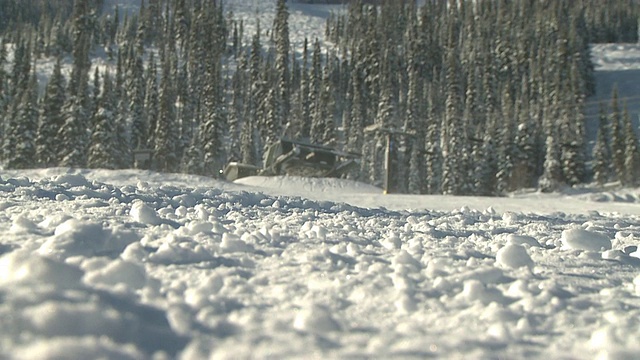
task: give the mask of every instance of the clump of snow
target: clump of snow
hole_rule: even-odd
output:
[[[496,255],[496,263],[501,266],[508,268],[515,268],[526,267],[530,269],[534,267],[534,262],[524,247],[520,245],[511,243],[512,244],[508,244],[499,250]]]
[[[149,256],[149,261],[162,264],[181,264],[194,263],[211,260],[213,255],[202,245],[192,239],[186,237],[182,237],[172,234],[171,234],[161,240],[161,244],[156,251]]]
[[[37,233],[41,231],[38,225],[31,220],[27,218],[22,214],[13,219],[9,232],[16,234],[23,233]]]
[[[332,315],[330,310],[323,306],[313,304],[315,305],[307,306],[297,312],[294,320],[293,327],[298,330],[313,333],[321,334],[335,332],[341,330],[341,327],[337,320]]]
[[[531,236],[524,235],[508,234],[507,239],[508,243],[518,245],[526,245],[524,244],[534,247],[541,247],[541,245],[537,239]]]
[[[136,201],[131,207],[130,214],[133,220],[143,224],[154,225],[159,225],[163,223],[163,220],[154,209],[150,207],[146,204],[140,201]]]
[[[20,285],[37,286],[50,286],[63,289],[78,287],[83,274],[81,270],[70,265],[23,251],[13,251],[0,257],[0,286],[4,287]]]
[[[111,359],[132,360],[144,358],[144,354],[139,351],[136,347],[130,344],[117,343],[105,337],[84,336],[80,338],[68,337],[58,337],[47,340],[38,340],[20,347],[15,350],[12,358],[19,360],[25,360],[40,359],[44,360],[67,359],[80,359],[89,357],[99,359]]]
[[[51,183],[57,185],[63,185],[71,187],[90,187],[91,183],[81,174],[63,174],[54,177],[51,179]]]
[[[102,267],[86,273],[83,279],[85,283],[101,287],[107,287],[111,288],[115,287],[138,290],[147,285],[147,275],[144,267],[135,263],[119,259],[115,259]]]
[[[101,224],[93,221],[85,221],[71,218],[56,226],[53,236],[49,237],[39,248],[39,253],[42,255],[55,257],[64,259],[73,256],[112,255],[116,255],[123,251],[130,243],[136,240],[135,235],[121,231],[114,231],[105,227]]]
[[[611,249],[612,245],[611,240],[606,235],[578,228],[564,230],[562,233],[562,245],[568,249],[592,251],[597,252]]]

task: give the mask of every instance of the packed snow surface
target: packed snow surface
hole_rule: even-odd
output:
[[[203,177],[135,171],[58,170],[0,171],[0,357],[23,359],[92,358],[142,359],[156,356],[181,359],[236,358],[634,358],[640,350],[640,274],[640,216],[626,210],[635,203],[591,200],[583,194],[530,195],[517,198],[474,198],[479,207],[473,205],[447,209],[461,199],[429,196],[383,196],[376,187],[343,180],[290,178],[247,178],[234,184]],[[534,207],[521,211],[527,199],[553,204],[555,212],[545,214]],[[369,201],[386,202],[385,207],[353,205]],[[580,205],[585,212],[565,212]]]

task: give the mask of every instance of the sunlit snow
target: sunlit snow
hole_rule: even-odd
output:
[[[640,334],[640,258],[637,251],[640,223],[637,212],[626,212],[627,207],[640,205],[611,201],[592,202],[580,195],[556,194],[545,200],[557,210],[549,214],[513,203],[545,199],[542,193],[516,198],[475,198],[475,205],[445,210],[460,199],[436,196],[412,196],[417,202],[406,202],[407,196],[383,196],[377,188],[345,180],[289,178],[249,178],[234,184],[203,177],[142,171],[58,170],[0,171],[0,229],[0,298],[1,357],[23,358],[143,358],[157,355],[184,359],[219,358],[351,357],[558,358],[633,358],[640,349],[635,341]],[[385,203],[385,207],[355,205],[349,201]],[[580,204],[584,212],[568,212]]]

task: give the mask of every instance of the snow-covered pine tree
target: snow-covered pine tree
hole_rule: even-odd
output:
[[[425,177],[423,192],[429,194],[439,194],[442,190],[443,162],[443,156],[441,144],[442,131],[440,119],[440,109],[438,108],[437,99],[441,96],[437,94],[439,87],[437,84],[429,84],[427,89],[428,107],[427,113],[426,136]]]
[[[165,58],[161,59],[162,65],[162,76],[160,88],[159,98],[158,117],[155,126],[153,139],[154,143],[154,163],[158,170],[168,172],[176,171],[178,167],[178,158],[175,150],[178,139],[177,128],[175,121],[175,93],[174,80],[171,75],[174,64],[172,64],[167,50]]]
[[[624,135],[625,148],[624,169],[622,180],[622,184],[626,186],[638,186],[640,183],[640,152],[638,146],[638,138],[631,120],[626,100],[623,109],[622,123]]]
[[[205,174],[204,164],[204,160],[202,152],[203,145],[200,142],[199,136],[199,132],[195,130],[194,135],[191,139],[191,142],[184,153],[183,160],[181,163],[180,171],[190,174]]]
[[[594,180],[601,186],[611,179],[612,161],[611,146],[610,146],[608,117],[605,110],[605,104],[601,102],[599,112],[599,125],[595,144],[593,150],[593,163],[592,167]]]
[[[225,133],[228,127],[227,118],[227,112],[225,100],[225,80],[222,74],[222,58],[225,51],[226,42],[225,41],[224,20],[219,13],[222,9],[213,8],[211,12],[209,21],[215,31],[211,32],[206,41],[210,46],[205,61],[205,68],[203,92],[204,113],[200,127],[200,138],[204,160],[204,174],[218,177],[227,159],[226,149],[224,143]]]
[[[310,100],[310,80],[308,54],[308,41],[305,37],[303,48],[303,59],[301,69],[300,84],[297,103],[299,116],[298,117],[298,123],[293,125],[293,132],[296,138],[301,138],[308,139],[310,136],[310,130],[311,122],[310,109],[311,105]]]
[[[64,121],[62,111],[63,105],[66,101],[65,92],[66,86],[66,82],[61,70],[61,59],[57,58],[53,71],[45,90],[44,97],[41,103],[41,107],[40,116],[36,140],[36,158],[39,165],[43,167],[57,166],[61,160],[57,156],[61,151],[59,142],[56,136]]]
[[[276,5],[276,12],[273,29],[275,38],[275,61],[276,81],[275,85],[277,89],[276,94],[276,108],[275,112],[276,118],[276,122],[283,126],[290,121],[289,116],[291,104],[290,71],[290,62],[289,49],[290,45],[288,20],[289,16],[286,0],[277,0]]]
[[[527,99],[531,99],[531,91],[528,79],[524,77],[521,82],[520,90],[517,94],[516,103],[519,104],[517,115],[517,128],[515,131],[515,146],[514,157],[513,184],[515,189],[535,187],[535,180],[537,177],[538,160],[537,155],[537,124],[533,112]]]
[[[115,111],[117,107],[117,103],[113,91],[113,86],[111,78],[107,70],[103,75],[101,91],[97,100],[97,107],[93,117],[93,127],[88,149],[87,166],[94,168],[113,169],[117,168],[118,146],[116,129],[116,116]]]
[[[248,76],[249,80],[248,91],[244,112],[244,122],[241,131],[241,150],[242,162],[246,164],[258,165],[262,148],[262,144],[259,133],[259,124],[260,120],[259,105],[262,99],[264,87],[262,81],[260,70],[262,66],[262,47],[260,39],[260,24],[258,20],[256,31],[252,39],[251,48],[249,52],[248,69]]]
[[[231,92],[232,92],[228,118],[229,134],[228,138],[230,142],[228,146],[229,158],[230,161],[238,161],[242,158],[240,141],[241,137],[241,131],[243,123],[243,114],[245,106],[245,97],[247,94],[248,81],[247,80],[247,64],[246,57],[240,57],[239,59],[238,70],[232,75],[231,82]]]
[[[136,50],[132,50],[132,58],[128,59],[131,65],[127,74],[125,81],[125,90],[122,95],[126,94],[127,104],[127,118],[126,123],[130,125],[131,131],[131,145],[132,149],[144,149],[148,147],[149,131],[145,108],[145,84],[142,54],[138,54]]]
[[[408,80],[406,115],[405,116],[405,129],[415,135],[407,139],[408,154],[409,154],[406,165],[408,178],[407,189],[409,193],[418,194],[421,192],[422,186],[424,179],[424,159],[426,130],[424,126],[425,111],[424,107],[423,80],[421,76],[423,69],[420,67],[418,54],[419,48],[417,42],[417,24],[412,24],[408,33],[410,39],[409,50],[407,62]]]
[[[157,68],[154,52],[151,52],[147,63],[145,79],[146,79],[146,85],[144,107],[144,112],[145,110],[148,126],[148,132],[146,147],[154,148],[155,144],[155,133],[158,121],[159,107],[159,92]]]
[[[518,111],[512,95],[510,91],[510,86],[504,85],[501,99],[502,103],[502,111],[499,117],[501,123],[500,127],[496,128],[498,130],[496,142],[497,158],[496,191],[500,194],[515,190],[512,183],[512,178],[514,166],[514,157],[516,148],[514,143],[515,133],[516,114]]]
[[[35,138],[36,138],[38,119],[38,89],[36,68],[34,68],[31,73],[27,87],[21,91],[13,117],[8,123],[6,128],[5,151],[6,156],[5,161],[5,167],[11,169],[20,169],[31,168],[35,165],[34,161],[36,150]]]
[[[131,100],[128,96],[125,84],[126,71],[123,49],[119,49],[117,55],[117,63],[113,91],[114,101],[116,105],[115,115],[115,140],[117,144],[116,168],[121,169],[130,168],[134,166],[133,149],[131,145],[131,136],[130,111],[129,103]],[[130,62],[130,67],[135,65]]]
[[[570,91],[565,95],[567,99],[565,109],[561,112],[563,115],[561,129],[566,129],[563,134],[564,144],[562,149],[563,169],[564,177],[567,183],[572,186],[585,181],[586,173],[585,135],[584,100],[584,95],[586,91],[582,82],[579,78],[577,64],[578,63],[572,62],[570,80]]]
[[[176,38],[177,46],[180,51],[183,51],[187,43],[189,36],[189,30],[191,23],[191,13],[188,8],[186,0],[177,0],[175,7],[175,15],[174,17],[176,33]]]
[[[91,64],[89,56],[89,52],[91,44],[92,26],[93,21],[91,12],[87,1],[78,0],[74,0],[72,19],[73,23],[73,64],[69,84],[69,93],[71,97],[75,96],[81,99],[83,106],[88,106],[87,100],[88,92],[89,73]],[[87,111],[88,107],[82,110]]]
[[[6,66],[8,52],[7,51],[4,39],[0,37],[0,145],[2,142],[2,122],[6,111],[7,101],[8,96],[7,91],[8,84],[7,83],[8,79],[8,75],[5,69],[5,64]],[[0,153],[0,161],[2,157]]]
[[[389,170],[392,177],[388,180],[394,184],[386,184],[395,191],[397,186],[396,178],[397,174],[397,168],[398,144],[401,138],[396,135],[389,135],[389,131],[401,131],[400,125],[403,125],[398,122],[397,107],[397,102],[395,95],[394,82],[392,78],[394,76],[389,66],[382,66],[381,69],[380,93],[375,122],[383,130],[373,134],[375,141],[372,154],[373,162],[370,173],[370,182],[377,184],[381,184],[385,176],[385,158],[388,136],[391,136],[390,155]],[[388,59],[388,53],[384,58],[385,65]]]
[[[619,102],[618,89],[616,84],[612,91],[611,98],[611,102],[610,106],[611,108],[609,125],[610,127],[609,134],[610,132],[612,154],[614,170],[618,180],[622,181],[624,170],[625,146],[624,135],[622,131],[622,117]]]
[[[562,166],[560,159],[560,151],[558,142],[555,137],[557,132],[553,132],[547,136],[546,143],[546,152],[544,164],[544,171],[539,180],[539,184],[538,185],[541,191],[546,192],[550,192],[558,190],[563,183]]]
[[[29,43],[23,39],[19,38],[16,42],[14,53],[13,63],[11,71],[10,86],[8,90],[8,97],[10,101],[14,99],[19,100],[22,92],[27,88],[31,74],[32,57]]]
[[[144,23],[144,30],[145,28],[144,38],[145,44],[149,45],[155,43],[161,38],[163,21],[162,12],[162,0],[146,0],[147,4],[146,9],[143,5],[141,8],[140,21]],[[144,9],[144,12],[141,10]]]
[[[361,153],[364,139],[364,136],[362,130],[365,126],[365,121],[366,111],[363,104],[364,76],[361,69],[357,67],[352,67],[351,74],[350,89],[349,94],[351,105],[351,110],[349,116],[347,116],[344,127],[346,142],[346,148],[348,151]]]
[[[325,66],[320,91],[319,108],[315,115],[320,117],[313,122],[321,125],[317,134],[319,136],[315,141],[320,144],[331,146],[337,145],[336,124],[335,116],[336,109],[335,92],[338,90],[334,84],[335,74],[340,70],[336,69],[339,65],[335,58],[331,59],[327,58]]]
[[[89,97],[87,108],[87,112],[92,116],[96,113],[98,105],[98,100],[100,96],[101,91],[100,78],[101,76],[99,67],[96,66],[94,70],[93,79],[93,83],[91,91]],[[90,124],[89,129],[93,126],[93,122],[89,122]]]
[[[227,127],[227,120],[224,107],[221,75],[217,69],[218,73],[212,73],[204,88],[205,92],[204,97],[206,112],[200,127],[200,140],[202,145],[204,161],[204,175],[219,176],[219,172],[224,165],[226,158],[224,143],[224,132]],[[215,71],[215,69],[210,70]]]
[[[62,110],[64,122],[61,128],[59,129],[57,138],[60,139],[61,144],[59,157],[61,166],[70,167],[84,167],[86,164],[86,149],[88,141],[88,129],[87,124],[89,120],[89,116],[86,112],[83,99],[77,95],[73,95],[68,98]]]
[[[312,60],[310,74],[310,86],[309,90],[310,108],[310,119],[311,121],[309,134],[311,142],[320,142],[324,133],[324,120],[322,116],[322,80],[324,75],[323,73],[321,49],[320,44],[318,39],[315,40],[312,56]]]
[[[73,12],[73,63],[67,91],[68,97],[63,109],[64,119],[64,125],[59,129],[58,137],[62,143],[60,156],[62,166],[73,167],[83,167],[86,163],[86,150],[88,142],[88,134],[90,123],[88,92],[89,73],[91,64],[89,56],[92,22],[90,10],[87,1],[75,0]]]
[[[443,119],[442,132],[442,152],[443,156],[442,179],[442,190],[443,194],[460,195],[465,191],[465,181],[468,180],[464,173],[465,170],[463,161],[466,155],[465,150],[467,140],[464,133],[465,129],[463,124],[461,91],[459,59],[455,50],[455,43],[456,39],[454,27],[450,25],[449,34],[449,43],[446,58],[446,90],[445,115]]]
[[[5,123],[7,114],[8,94],[8,86],[7,82],[8,78],[7,74],[4,68],[6,63],[7,54],[5,46],[3,39],[0,39],[0,164],[4,161],[4,156],[3,145],[5,136],[4,133]]]

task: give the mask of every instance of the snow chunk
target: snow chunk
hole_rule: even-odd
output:
[[[131,262],[117,259],[107,264],[105,267],[88,272],[83,279],[87,284],[92,284],[100,286],[105,286],[112,287],[123,286],[130,289],[142,289],[147,283],[147,276],[144,268]]]
[[[459,274],[455,277],[458,281],[463,282],[469,280],[477,280],[485,284],[499,283],[504,281],[505,276],[502,270],[493,266],[484,266],[482,267]]]
[[[612,246],[611,240],[606,235],[578,228],[566,230],[562,231],[562,242],[564,246],[569,249],[592,251],[597,252],[597,251],[610,250]]]
[[[62,223],[55,228],[54,235],[42,244],[38,251],[43,255],[50,255],[62,258],[81,255],[86,256],[119,253],[123,251],[125,247],[136,240],[134,234],[124,233],[113,233],[111,230],[103,228],[103,225],[98,223],[78,220],[72,218]]]
[[[25,251],[15,251],[0,257],[0,286],[20,284],[30,285],[33,284],[40,284],[63,289],[68,288],[76,288],[80,286],[80,281],[83,274],[81,270],[70,265],[32,254]]]
[[[61,302],[53,300],[47,300],[37,305],[26,308],[24,311],[25,318],[38,333],[51,336],[77,336],[85,334],[97,335],[102,334],[115,334],[122,329],[124,320],[118,312],[111,308],[104,308],[97,302],[85,302],[81,303]]]
[[[296,315],[293,326],[296,330],[321,334],[340,331],[341,327],[339,323],[334,319],[330,311],[325,307],[317,305],[314,305],[300,310]]]
[[[220,246],[222,250],[226,253],[241,252],[253,252],[253,247],[249,244],[244,241],[239,237],[235,235],[228,233],[224,233],[222,237],[221,245]]]
[[[492,288],[488,288],[485,284],[478,280],[474,279],[470,280],[466,280],[463,285],[463,289],[460,295],[462,298],[470,302],[478,301],[483,304],[487,305],[493,302],[502,303],[505,301],[505,297],[503,295],[499,290]]]
[[[392,263],[394,267],[398,267],[398,265],[406,265],[414,267],[417,269],[421,269],[422,267],[421,263],[412,256],[406,251],[402,250],[393,258]]]
[[[32,233],[39,233],[40,229],[38,227],[34,222],[28,219],[23,215],[18,215],[13,221],[9,230],[10,232],[15,234]]]
[[[163,220],[159,216],[157,212],[146,204],[142,202],[138,201],[133,204],[131,209],[130,214],[134,221],[149,225],[159,225],[163,223]]]
[[[533,247],[542,247],[540,243],[534,238],[530,236],[523,235],[509,234],[507,238],[507,242],[511,244],[521,245],[525,245],[526,244]]]
[[[619,260],[623,259],[627,256],[623,251],[619,250],[607,250],[602,253],[602,259],[609,260]]]
[[[384,247],[389,250],[397,249],[401,249],[400,248],[402,244],[401,239],[396,235],[398,234],[391,234],[387,237],[383,238],[380,242],[380,244]]]
[[[199,220],[194,220],[196,221],[191,221],[181,228],[183,231],[187,231],[189,235],[194,235],[200,233],[211,233],[215,225],[211,222]]]
[[[534,263],[527,251],[523,246],[514,244],[508,244],[502,248],[497,252],[496,259],[496,263],[501,266],[507,268],[517,268],[526,267],[530,269],[534,266]]]
[[[600,349],[605,350],[618,348],[622,345],[627,345],[624,343],[630,339],[626,336],[628,335],[627,331],[621,328],[610,325],[606,325],[598,329],[593,332],[589,341],[589,344],[592,349]]]
[[[60,337],[56,338],[36,341],[15,350],[13,353],[14,359],[40,359],[44,360],[51,359],[78,359],[90,357],[95,358],[131,360],[144,358],[144,355],[136,349],[135,345],[116,343],[105,337]]]
[[[57,185],[61,185],[71,187],[83,187],[81,186],[88,187],[92,185],[83,175],[77,174],[65,174],[56,176],[52,179],[52,183]]]
[[[165,238],[157,251],[149,256],[149,260],[155,263],[168,264],[181,264],[196,263],[204,261],[208,261],[212,259],[212,255],[200,244],[190,239],[179,237],[171,234]]]

